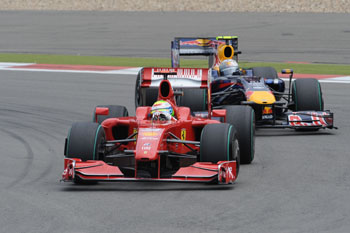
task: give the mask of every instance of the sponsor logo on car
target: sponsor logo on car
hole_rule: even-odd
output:
[[[186,140],[186,129],[184,128],[185,129],[181,129],[181,140]]]

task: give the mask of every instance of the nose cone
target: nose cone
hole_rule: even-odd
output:
[[[150,161],[159,159],[158,158],[158,150],[162,142],[164,129],[156,128],[140,128],[138,133],[138,137],[136,146],[135,157],[136,160]]]
[[[269,91],[255,91],[249,96],[247,97],[248,101],[251,101],[257,104],[273,104],[276,100],[274,95]]]

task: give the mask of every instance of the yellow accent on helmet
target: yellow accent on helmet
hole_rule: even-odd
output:
[[[151,114],[154,114],[156,112],[163,112],[168,113],[172,116],[174,116],[174,111],[172,106],[171,105],[171,104],[164,100],[158,100],[160,101],[156,101],[152,106],[151,110]]]

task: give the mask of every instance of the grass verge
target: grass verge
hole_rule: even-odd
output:
[[[64,55],[34,54],[24,54],[0,53],[0,62],[21,62],[26,63],[49,64],[60,64],[83,65],[119,66],[142,67],[152,66],[157,67],[171,67],[170,59],[166,58],[142,58],[120,57],[92,56]],[[315,74],[350,75],[350,65],[324,64],[305,64],[283,63],[257,62],[248,62],[240,61],[239,63],[241,67],[271,66],[275,68],[278,72],[282,69],[289,68],[293,69],[294,73]],[[202,60],[188,59],[181,59],[181,67],[199,67],[203,68],[207,67],[207,60],[203,59]]]

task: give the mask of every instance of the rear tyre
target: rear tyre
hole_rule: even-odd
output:
[[[239,145],[234,126],[226,123],[221,124],[209,124],[204,127],[201,134],[200,145],[200,156],[199,161],[204,162],[209,162],[216,163],[219,161],[236,161],[236,170],[238,175],[240,163],[240,152]]]
[[[141,90],[141,80],[140,71],[137,76],[135,87],[135,108],[139,107],[140,106],[152,106],[154,102],[156,102],[158,98],[158,88],[143,88],[145,89]]]
[[[78,122],[73,124],[69,132],[67,139],[67,144],[65,150],[67,158],[78,158],[83,161],[90,160],[104,160],[104,149],[103,144],[105,141],[105,133],[101,125],[91,122]],[[85,181],[76,176],[73,182],[80,184],[93,184],[98,182]]]
[[[183,89],[183,97],[182,95],[179,99],[179,106],[189,107],[191,110],[192,111],[206,111],[207,109],[207,89],[194,89],[190,88],[192,89]]]
[[[135,108],[140,107],[138,106],[142,106],[141,103],[141,98],[142,100],[141,95],[141,76],[140,72],[139,72],[136,79],[135,90],[135,100],[134,98],[135,104]]]
[[[237,136],[239,144],[240,150],[240,162],[243,164],[249,164],[253,161],[255,152],[255,117],[254,110],[249,106],[233,106],[227,105],[229,106],[223,106],[224,109],[226,109],[226,122],[233,125],[237,131]]]
[[[261,77],[268,79],[278,79],[278,75],[276,69],[275,69],[272,67],[253,67],[252,70],[254,76]],[[282,97],[282,95],[280,95],[276,94],[275,96],[276,100],[280,100]],[[277,109],[276,113],[279,114],[283,113],[282,112],[282,109]],[[280,88],[275,88],[271,87],[276,91],[282,91],[278,89]],[[284,91],[284,86],[283,89]]]
[[[127,108],[123,106],[115,105],[99,105],[96,107],[101,107],[108,108],[109,110],[109,114],[107,115],[101,115],[97,116],[97,123],[100,124],[105,120],[109,118],[111,118],[124,117],[129,115],[128,112]],[[94,112],[93,117],[93,122],[96,122],[95,115],[96,112]]]
[[[157,101],[158,97],[158,89],[153,88],[149,88],[144,90],[145,92],[145,104],[144,102],[143,106],[151,106]]]
[[[324,105],[322,96],[322,92],[320,84],[318,80],[310,78],[311,79],[298,79],[292,82],[292,99],[294,103],[294,109],[292,110],[299,111],[323,111],[324,109]]]
[[[271,79],[278,79],[278,75],[276,70],[272,67],[253,67],[252,70],[254,76],[266,78]]]

